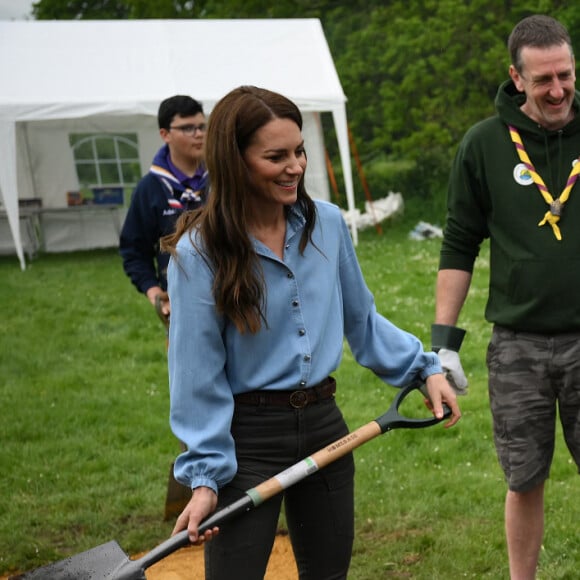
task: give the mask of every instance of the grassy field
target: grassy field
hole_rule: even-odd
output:
[[[22,273],[14,257],[0,258],[0,299],[3,309],[0,338],[0,573],[31,569],[116,539],[129,554],[149,549],[167,537],[173,525],[162,520],[169,467],[179,448],[168,427],[168,392],[164,333],[148,302],[131,287],[114,250],[40,256]],[[488,249],[484,247],[461,323],[469,331],[461,355],[470,383],[470,394],[460,400],[464,417],[456,429],[444,430],[440,425],[424,430],[397,430],[374,440],[357,450],[356,540],[350,577],[354,580],[391,579],[508,578],[503,529],[503,503],[505,488],[493,447],[486,385],[485,350],[491,327],[482,319],[487,287]],[[420,337],[428,347],[434,303],[434,285],[438,256],[439,240],[413,241],[407,237],[415,223],[412,216],[385,226],[383,236],[372,230],[361,233],[358,253],[369,287],[374,291],[379,310],[395,323]],[[546,487],[546,534],[539,579],[576,579],[580,560],[577,523],[580,519],[580,492],[575,471],[559,435],[552,476]],[[346,347],[344,361],[336,376],[339,384],[338,399],[352,430],[385,412],[396,392],[355,363]]]

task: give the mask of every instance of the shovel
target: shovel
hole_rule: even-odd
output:
[[[450,416],[451,410],[444,405],[444,417],[440,419],[433,417],[419,419],[407,417],[399,413],[399,407],[408,394],[420,386],[416,384],[410,384],[400,390],[385,414],[353,431],[253,488],[247,490],[244,496],[235,502],[217,511],[199,525],[199,532],[221,525],[236,516],[249,511],[291,486],[333,462],[377,436],[397,428],[422,428],[436,424]],[[187,530],[183,530],[165,541],[139,559],[131,560],[115,540],[60,561],[18,576],[16,580],[146,580],[145,570],[149,567],[177,550],[190,544]]]

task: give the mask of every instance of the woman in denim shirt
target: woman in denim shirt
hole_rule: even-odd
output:
[[[303,118],[295,104],[277,93],[254,87],[239,87],[224,97],[211,113],[206,136],[206,159],[213,191],[205,208],[182,216],[175,234],[163,242],[172,255],[168,272],[168,286],[172,309],[169,356],[172,430],[188,449],[176,459],[175,477],[193,490],[191,501],[178,519],[173,533],[187,528],[192,543],[206,542],[206,577],[212,580],[263,579],[275,536],[282,499],[300,578],[315,580],[346,579],[354,534],[354,465],[351,453],[310,476],[243,516],[199,536],[197,525],[217,507],[233,503],[249,489],[349,432],[334,398],[336,384],[331,374],[339,367],[345,336],[356,360],[390,385],[401,386],[413,381],[425,381],[434,414],[441,417],[443,401],[453,410],[448,426],[455,424],[460,416],[454,392],[442,374],[437,354],[424,351],[419,339],[393,325],[376,311],[374,300],[363,279],[352,242],[338,206],[311,199],[304,189],[304,174],[307,162],[301,130]]]

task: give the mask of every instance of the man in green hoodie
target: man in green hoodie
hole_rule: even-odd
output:
[[[497,454],[508,485],[505,507],[505,523],[511,580],[529,580],[535,577],[544,526],[544,482],[548,478],[553,455],[557,405],[566,442],[576,464],[580,467],[580,184],[575,184],[580,165],[580,99],[575,90],[575,61],[568,31],[557,21],[541,14],[525,18],[515,26],[508,40],[511,63],[508,80],[500,86],[496,99],[497,115],[470,127],[460,145],[451,172],[448,196],[448,216],[441,250],[432,341],[444,368],[459,390],[468,388],[458,353],[465,332],[456,325],[469,288],[475,259],[483,239],[490,238],[490,282],[485,318],[494,325],[487,355],[489,391]]]

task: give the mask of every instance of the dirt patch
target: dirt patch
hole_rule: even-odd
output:
[[[189,580],[204,578],[204,566],[203,547],[193,546],[181,549],[152,566],[146,572],[146,580]],[[265,580],[298,580],[298,574],[291,545],[287,535],[277,534],[265,577]]]
[[[204,577],[204,565],[203,546],[192,546],[181,549],[166,557],[146,570],[146,580],[198,580]],[[298,580],[298,575],[291,545],[287,534],[277,534],[274,546],[264,580]],[[10,580],[11,576],[0,576],[0,580]],[[144,554],[138,554],[134,557],[140,557]]]

